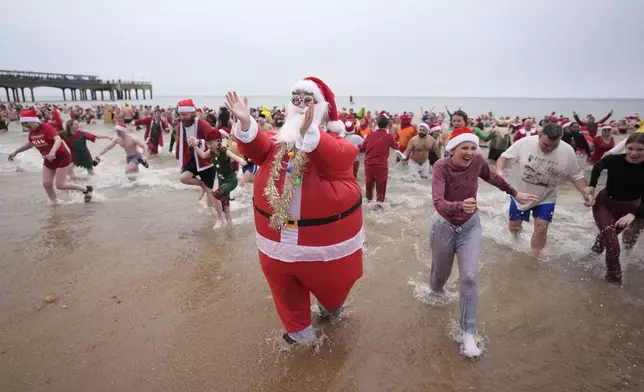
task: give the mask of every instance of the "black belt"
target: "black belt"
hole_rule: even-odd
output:
[[[340,214],[327,217],[323,218],[319,218],[296,220],[288,217],[284,225],[285,227],[292,228],[301,227],[316,226],[328,224],[345,218],[352,214],[362,203],[362,198],[360,197],[356,203],[356,204]],[[256,211],[261,215],[269,219],[270,219],[272,215],[262,210],[255,204],[253,198],[253,204]]]

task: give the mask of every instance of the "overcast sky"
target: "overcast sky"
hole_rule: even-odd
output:
[[[115,0],[35,0],[2,1],[0,30],[0,69],[9,69],[92,74],[103,77],[142,78],[152,80],[156,95],[194,94],[217,95],[233,87],[244,94],[288,94],[292,84],[302,77],[313,75],[325,80],[338,95],[542,97],[644,97],[644,0],[317,0],[219,0],[215,1]]]

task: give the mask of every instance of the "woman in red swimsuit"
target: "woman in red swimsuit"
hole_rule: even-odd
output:
[[[43,173],[43,185],[50,200],[55,203],[57,198],[53,185],[55,184],[57,189],[64,190],[76,190],[82,192],[86,203],[91,200],[93,188],[90,186],[79,185],[68,181],[68,168],[72,163],[70,153],[64,145],[62,139],[54,127],[47,123],[41,123],[39,118],[35,109],[23,110],[20,114],[20,121],[23,127],[29,129],[28,141],[22,146],[9,155],[9,161],[12,161],[18,153],[31,149],[32,147],[36,147],[44,158]]]

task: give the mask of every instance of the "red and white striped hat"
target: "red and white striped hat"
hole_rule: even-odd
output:
[[[179,101],[177,109],[178,113],[185,113],[196,112],[196,108],[192,99],[186,99]]]
[[[115,127],[115,131],[129,132],[126,124],[122,123],[117,123]]]
[[[25,109],[20,112],[20,122],[23,123],[40,123],[40,119],[38,117],[37,111],[34,109]]]

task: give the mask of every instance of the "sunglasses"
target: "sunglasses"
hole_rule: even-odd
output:
[[[311,103],[316,103],[313,94],[309,93],[303,93],[302,97],[302,93],[294,92],[291,98],[291,103],[296,106],[298,106],[302,104],[303,103],[307,105]]]

